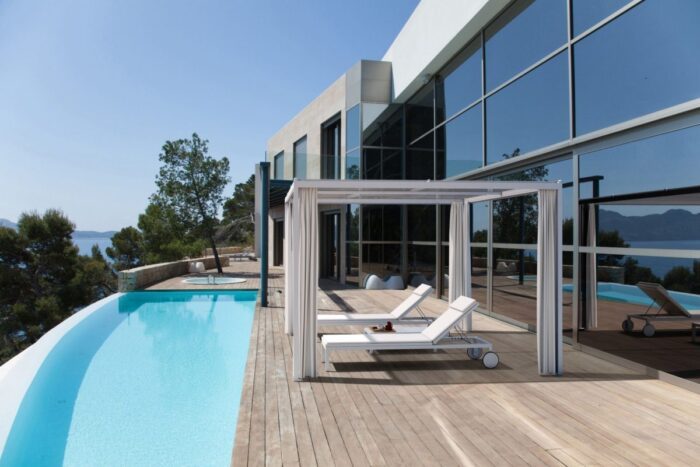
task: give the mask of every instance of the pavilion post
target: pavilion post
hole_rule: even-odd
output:
[[[559,189],[541,189],[538,194],[538,221],[537,280],[537,334],[538,370],[541,375],[560,375],[563,370],[562,321],[562,236],[561,216],[562,209]]]

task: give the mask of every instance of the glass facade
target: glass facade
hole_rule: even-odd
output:
[[[700,97],[700,62],[697,58],[700,30],[693,24],[700,15],[700,2],[677,0],[647,0],[632,3],[620,0],[516,0],[403,104],[360,103],[346,111],[345,179],[481,179],[522,181],[561,181],[563,192],[563,304],[565,337],[602,349],[636,347],[638,334],[622,334],[620,324],[627,313],[641,312],[637,281],[653,281],[676,293],[700,294],[700,109],[673,116],[659,116],[659,121],[617,132],[613,126]],[[367,274],[400,275],[407,285],[431,284],[442,298],[449,294],[449,206],[356,206],[352,205],[346,210],[346,278],[361,286]],[[534,330],[536,319],[537,255],[537,197],[531,196],[471,205],[472,292],[484,312]],[[662,363],[669,356],[660,351],[667,341],[684,356],[692,354],[687,345],[689,327],[674,323],[667,328],[659,324],[660,336],[677,339],[646,344]],[[685,198],[663,198],[682,188]],[[674,372],[689,377],[685,367]]]

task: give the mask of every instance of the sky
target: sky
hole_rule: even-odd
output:
[[[263,160],[266,140],[359,59],[380,59],[414,9],[419,0],[72,0],[0,0],[0,217],[15,221],[22,212],[59,208],[82,230],[116,230],[136,223],[154,190],[160,149],[166,140],[190,137],[193,132],[209,140],[209,155],[230,158],[232,183],[226,191],[229,196],[235,183],[245,181],[253,172],[255,163]]]

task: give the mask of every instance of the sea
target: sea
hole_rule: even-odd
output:
[[[110,261],[106,254],[106,248],[111,246],[111,237],[106,237],[89,237],[73,238],[73,243],[77,246],[79,250],[79,254],[84,255],[91,255],[91,250],[93,245],[97,244],[106,260]]]
[[[681,266],[686,267],[692,270],[694,260],[690,258],[649,257],[643,256],[635,256],[634,258],[638,261],[640,266],[649,267],[654,274],[662,278],[667,273],[675,266]],[[676,249],[677,250],[695,250],[700,251],[700,240],[681,240],[679,241],[629,241],[630,246],[634,248]]]

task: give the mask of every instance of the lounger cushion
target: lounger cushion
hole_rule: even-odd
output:
[[[326,314],[318,315],[317,319],[320,325],[325,321],[331,322],[346,323],[351,326],[355,322],[375,322],[390,321],[394,319],[392,315],[387,313],[340,313],[336,314]]]
[[[432,287],[426,284],[423,284],[414,290],[409,297],[400,304],[390,313],[394,319],[400,319],[407,314],[428,296],[432,291]]]
[[[374,344],[378,345],[393,344],[428,344],[432,342],[421,333],[370,333],[368,334],[350,334],[324,335],[322,338],[322,345],[327,346],[338,345],[344,347],[357,346],[361,348],[370,348]]]
[[[421,333],[433,342],[436,342],[443,338],[458,321],[468,315],[477,306],[477,302],[473,299],[462,296],[450,304],[448,310],[444,312]]]

